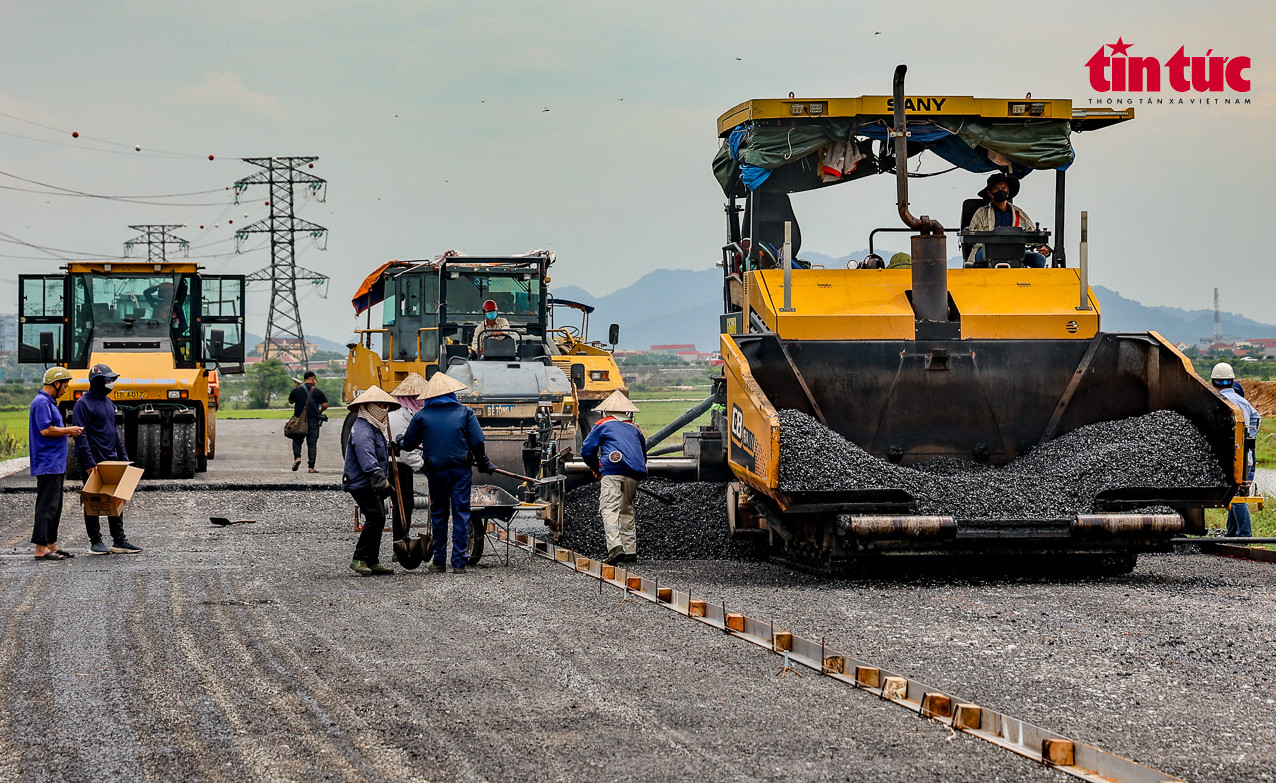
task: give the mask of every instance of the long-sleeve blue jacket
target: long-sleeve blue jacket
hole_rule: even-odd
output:
[[[645,438],[635,423],[606,416],[593,427],[582,445],[582,459],[601,475],[618,475],[640,478],[647,476]]]
[[[1219,390],[1224,398],[1240,407],[1246,418],[1246,434],[1249,439],[1256,439],[1261,425],[1261,416],[1253,405],[1232,387],[1225,387]]]
[[[83,428],[83,433],[75,439],[75,451],[77,460],[84,471],[90,471],[101,461],[130,461],[125,445],[116,426],[116,410],[105,389],[92,387],[74,403],[72,414],[72,424]]]
[[[379,473],[386,476],[389,459],[389,451],[387,441],[378,428],[363,418],[355,418],[347,445],[343,473],[343,490],[348,491],[371,487],[375,476]]]
[[[454,394],[447,394],[425,401],[424,407],[414,415],[402,439],[402,446],[406,451],[421,447],[427,471],[452,469],[471,465],[471,450],[485,442],[483,432],[474,413],[458,401]]]

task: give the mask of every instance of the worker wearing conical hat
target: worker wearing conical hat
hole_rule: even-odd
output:
[[[599,508],[603,521],[608,553],[605,562],[611,564],[636,561],[636,520],[633,502],[640,480],[647,475],[645,438],[633,420],[633,414],[640,409],[617,389],[595,409],[604,416],[591,430],[582,445],[582,457],[600,481]]]
[[[375,385],[362,393],[347,406],[356,415],[347,444],[341,489],[351,494],[362,514],[364,524],[356,545],[350,568],[362,576],[392,575],[394,571],[379,564],[379,553],[385,518],[383,500],[392,493],[387,473],[390,462],[388,419],[389,413],[400,405],[393,397]]]
[[[396,542],[405,537],[411,524],[414,502],[413,474],[424,467],[424,457],[419,449],[401,451],[393,455],[393,463],[397,471],[399,492],[391,494],[392,525]],[[422,406],[420,396],[427,384],[425,378],[414,372],[407,375],[389,394],[402,406],[391,412],[388,421],[391,441],[404,435],[412,418]],[[403,500],[402,509],[399,502],[400,494]]]
[[[473,412],[458,400],[456,392],[466,389],[466,385],[442,372],[437,372],[428,382],[420,396],[423,406],[413,417],[398,445],[401,450],[422,449],[429,490],[434,552],[429,571],[444,572],[447,566],[448,520],[452,521],[452,541],[451,564],[453,573],[463,573],[468,563],[468,541],[473,467],[489,475],[496,469],[486,454],[484,435]]]

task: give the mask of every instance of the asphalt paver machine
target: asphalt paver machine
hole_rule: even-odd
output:
[[[1242,478],[1240,413],[1197,376],[1183,355],[1158,334],[1102,332],[1099,305],[1086,282],[1084,234],[1081,267],[1069,264],[1065,251],[1065,173],[1075,158],[1070,135],[1113,127],[1133,119],[1133,111],[1074,107],[1069,100],[907,95],[901,65],[891,94],[850,98],[782,98],[745,101],[719,117],[715,174],[727,198],[728,242],[723,249],[722,355],[725,363],[712,449],[687,444],[683,452],[724,459],[735,480],[728,494],[728,514],[737,533],[763,533],[783,558],[818,568],[872,554],[1041,553],[1109,556],[1125,571],[1140,551],[1164,550],[1173,535],[1204,532],[1203,508],[1224,506]],[[914,498],[888,487],[805,492],[780,485],[782,409],[805,412],[868,453],[902,467],[942,458],[999,466],[1078,427],[1164,410],[1179,411],[1202,433],[1228,478],[1220,487],[1124,487],[1103,494],[1096,515],[1044,525],[1038,520],[916,519]],[[867,238],[871,250],[888,231],[911,233],[911,267],[890,269],[870,256],[859,268],[825,269],[801,262],[801,233],[789,194],[845,185],[879,174],[895,174],[902,227],[877,227]],[[947,205],[953,223],[913,215],[908,199],[908,160],[927,150],[958,171],[1042,177],[1054,172],[1054,233],[1002,227],[983,233],[968,230],[970,215],[982,202]],[[1024,268],[1025,246],[1050,245],[1054,251],[1048,268]],[[987,261],[977,267],[964,263],[974,242],[985,245]],[[949,269],[949,235],[962,245],[957,268]],[[1167,513],[1132,514],[1150,506]]]

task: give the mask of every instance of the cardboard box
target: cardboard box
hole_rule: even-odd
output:
[[[129,462],[106,461],[97,464],[97,470],[88,477],[81,494],[85,514],[101,516],[117,516],[121,514],[123,506],[131,498],[143,475],[143,469],[135,467]]]

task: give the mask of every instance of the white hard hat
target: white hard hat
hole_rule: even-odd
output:
[[[1210,378],[1212,381],[1217,380],[1235,380],[1235,375],[1232,366],[1226,362],[1218,362],[1212,369]]]

